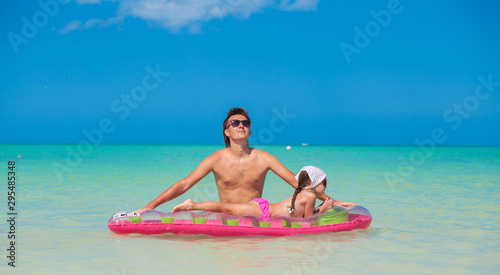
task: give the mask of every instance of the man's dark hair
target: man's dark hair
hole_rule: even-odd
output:
[[[249,121],[251,123],[250,117],[248,116],[248,112],[243,108],[239,107],[235,107],[235,108],[230,109],[228,113],[227,112],[227,116],[223,123],[223,128],[222,130],[224,139],[225,147],[230,147],[230,141],[229,137],[226,136],[224,132],[227,127],[227,123],[228,123],[230,117],[234,115],[242,115],[246,117]]]

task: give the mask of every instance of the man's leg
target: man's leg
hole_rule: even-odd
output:
[[[208,201],[196,203],[189,198],[182,203],[178,205],[173,208],[172,212],[187,211],[198,210],[205,211],[218,212],[236,216],[243,215],[253,215],[260,216],[261,214],[260,208],[256,202],[252,202],[244,204],[236,204],[224,203],[216,201]]]

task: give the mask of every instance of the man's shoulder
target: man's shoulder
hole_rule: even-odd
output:
[[[259,149],[253,148],[252,149],[252,154],[254,154],[258,156],[267,157],[271,157],[273,156],[269,153],[265,151]]]
[[[252,153],[254,153],[260,160],[265,162],[271,165],[271,164],[279,162],[277,158],[268,152],[257,149],[254,148]]]
[[[219,158],[223,156],[228,153],[228,148],[224,148],[222,149],[221,149],[215,152],[206,158]]]
[[[226,149],[223,149],[219,150],[206,157],[203,162],[206,163],[213,163],[217,162],[223,157],[224,151]]]

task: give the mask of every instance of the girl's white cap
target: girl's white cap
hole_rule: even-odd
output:
[[[309,177],[311,180],[311,185],[308,186],[302,189],[309,189],[317,187],[325,178],[326,180],[326,173],[322,170],[316,167],[312,166],[304,166],[299,172],[296,176],[296,178],[298,181],[300,172],[305,171],[307,172]]]

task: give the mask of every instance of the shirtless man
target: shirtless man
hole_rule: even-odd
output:
[[[296,188],[298,184],[294,174],[288,169],[276,158],[270,154],[260,150],[249,147],[248,140],[251,134],[250,126],[251,122],[247,112],[242,108],[234,108],[229,111],[223,125],[223,132],[226,148],[220,150],[209,156],[201,162],[197,168],[185,178],[178,181],[146,206],[134,212],[142,212],[154,209],[160,205],[173,199],[183,194],[211,172],[213,172],[218,192],[220,202],[229,203],[246,203],[256,198],[261,198],[266,176],[269,169],[294,188]],[[324,193],[318,198],[324,201],[328,196]],[[346,202],[334,201],[336,204],[341,205]]]
[[[326,187],[326,173],[322,170],[313,166],[304,166],[296,177],[298,181],[298,186],[293,195],[280,202],[270,204],[266,201],[262,206],[262,198],[254,199],[247,203],[226,203],[214,201],[195,202],[190,199],[185,200],[184,202],[174,207],[171,212],[200,210],[204,211],[219,212],[235,216],[249,215],[260,216],[266,218],[282,216],[288,216],[298,218],[306,217],[318,213],[322,213],[330,208],[334,206],[333,199],[327,198],[324,203],[315,209],[315,202],[318,194],[323,193]]]

